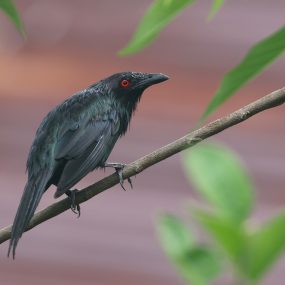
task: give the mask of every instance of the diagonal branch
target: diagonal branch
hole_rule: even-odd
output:
[[[123,171],[123,175],[124,179],[128,178],[137,174],[149,167],[165,159],[195,145],[203,140],[216,134],[226,129],[242,122],[254,115],[263,111],[283,104],[285,100],[285,89],[283,88],[269,94],[234,112],[210,123],[180,138],[173,142],[158,149],[126,166]],[[110,188],[119,183],[119,179],[117,174],[112,174],[97,182],[83,189],[76,194],[76,202],[82,203],[90,199],[94,196]],[[54,203],[46,208],[36,213],[32,219],[27,230],[33,228],[41,223],[58,215],[70,208],[70,200],[66,198],[58,202]],[[12,226],[10,225],[0,230],[0,243],[2,243],[10,238]]]

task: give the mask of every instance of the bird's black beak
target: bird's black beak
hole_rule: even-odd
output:
[[[150,74],[145,74],[145,78],[140,81],[136,86],[136,88],[142,88],[144,89],[153,85],[156,84],[163,82],[169,79],[169,77],[161,73],[148,73]]]

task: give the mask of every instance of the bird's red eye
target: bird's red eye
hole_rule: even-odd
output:
[[[129,80],[124,79],[124,80],[121,81],[121,85],[123,88],[127,88],[130,84]]]

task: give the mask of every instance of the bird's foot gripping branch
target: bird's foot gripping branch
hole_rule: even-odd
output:
[[[114,168],[119,177],[120,186],[121,186],[124,191],[126,191],[125,187],[124,186],[123,169],[125,168],[126,164],[122,163],[105,163],[104,167],[110,167]],[[127,180],[132,190],[133,186],[132,181],[130,177],[128,177]]]

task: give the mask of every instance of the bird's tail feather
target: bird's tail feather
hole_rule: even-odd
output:
[[[45,190],[46,185],[48,180],[48,175],[47,171],[40,171],[39,175],[30,178],[27,183],[24,190],[14,221],[12,228],[11,237],[8,252],[8,257],[12,251],[13,258],[15,258],[15,253],[18,242],[21,237],[23,233],[27,228],[31,219],[32,218],[37,207]]]

